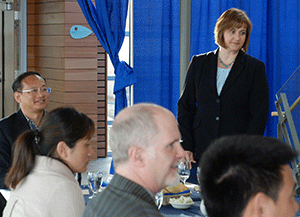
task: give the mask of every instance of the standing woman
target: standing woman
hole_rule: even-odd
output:
[[[215,28],[215,43],[220,46],[214,51],[194,56],[189,65],[185,83],[185,88],[178,102],[178,121],[183,140],[182,145],[185,150],[186,159],[194,163],[199,161],[203,152],[204,152],[212,140],[224,135],[245,134],[258,134],[263,135],[265,128],[269,110],[269,92],[264,63],[256,58],[246,54],[249,44],[252,25],[250,20],[245,12],[235,8],[231,8],[223,13],[218,19]]]
[[[41,123],[39,130],[29,130],[20,135],[15,143],[14,155],[12,166],[7,174],[5,182],[8,188],[12,189],[11,196],[4,210],[4,217],[12,216],[60,216],[69,217],[82,216],[85,206],[82,191],[73,174],[87,171],[87,166],[94,151],[90,144],[90,140],[95,130],[93,121],[84,114],[77,111],[73,108],[61,108],[63,107],[52,110],[44,117]]]

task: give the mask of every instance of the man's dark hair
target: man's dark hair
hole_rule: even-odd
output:
[[[22,91],[23,87],[22,84],[22,80],[29,76],[34,75],[36,75],[40,77],[46,82],[45,78],[42,77],[38,72],[30,71],[28,72],[26,72],[19,75],[15,80],[12,85],[13,92],[18,92]]]
[[[200,163],[201,173],[200,171],[201,194],[204,200],[207,213],[211,217],[229,216],[234,217],[240,217],[247,205],[250,199],[258,193],[261,192],[272,198],[275,203],[278,198],[278,193],[283,183],[283,177],[281,172],[282,166],[289,164],[297,155],[292,147],[276,139],[260,136],[240,135],[238,136],[229,136],[220,138],[212,143],[203,155]]]

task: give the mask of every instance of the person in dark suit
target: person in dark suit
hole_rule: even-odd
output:
[[[38,128],[42,118],[45,112],[44,110],[48,104],[49,100],[49,96],[51,89],[46,86],[46,80],[40,76],[40,74],[36,72],[25,72],[17,77],[12,85],[13,90],[15,99],[19,104],[20,109],[16,112],[7,117],[3,118],[0,122],[0,189],[6,189],[7,187],[4,183],[5,174],[7,173],[10,166],[12,162],[12,148],[13,144],[19,135],[28,129]]]
[[[0,189],[7,189],[8,186],[5,186],[5,176],[12,162],[12,154],[13,144],[19,135],[25,131],[29,129],[33,129],[38,128],[42,118],[46,112],[44,110],[48,104],[49,100],[49,96],[51,89],[46,86],[46,80],[40,76],[40,74],[36,72],[25,72],[16,78],[12,85],[15,100],[19,103],[20,109],[16,112],[7,117],[3,118],[0,122]],[[3,197],[0,204],[0,214],[2,215],[6,202]]]
[[[197,183],[195,176],[197,163],[200,159],[202,154],[213,140],[223,135],[246,134],[256,134],[263,135],[267,120],[269,109],[269,91],[266,76],[265,66],[263,62],[246,54],[248,48],[252,26],[251,22],[245,12],[235,8],[231,8],[223,13],[217,21],[215,28],[215,41],[219,46],[216,50],[207,53],[194,56],[189,65],[183,92],[178,102],[178,122],[182,138],[182,145],[185,150],[187,160],[193,163],[193,167],[190,182]]]
[[[117,115],[110,130],[110,145],[112,150],[115,169],[115,173],[111,181],[107,187],[88,203],[84,212],[83,217],[90,217],[94,216],[103,217],[136,217],[157,216],[162,217],[155,203],[154,195],[165,187],[179,184],[180,178],[177,172],[178,161],[184,157],[184,151],[180,144],[180,140],[181,136],[174,115],[168,110],[158,105],[142,103],[131,106],[124,109]]]

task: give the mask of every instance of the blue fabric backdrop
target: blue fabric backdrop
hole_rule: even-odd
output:
[[[272,111],[276,111],[274,103],[275,99],[275,94],[286,81],[294,71],[299,66],[300,62],[299,55],[300,57],[300,2],[297,0],[277,0],[273,2],[269,0],[268,5],[268,9],[266,12],[268,20],[267,31],[267,57],[266,61],[269,85],[270,87],[270,102]],[[275,137],[277,136],[276,131],[276,125],[278,121],[278,117],[271,117],[267,126],[267,135]],[[299,84],[296,83],[293,89],[298,90],[298,94],[300,93]],[[294,121],[299,126],[300,119]]]
[[[300,46],[300,0],[260,0],[256,1],[248,0],[191,0],[191,55],[202,53],[215,49],[217,46],[214,42],[214,37],[213,33],[215,24],[218,17],[226,10],[232,7],[236,7],[246,11],[252,22],[253,28],[251,35],[250,45],[247,53],[263,61],[266,65],[267,75],[270,91],[270,111],[276,111],[274,102],[276,101],[275,94],[294,71],[300,63],[299,58]],[[177,103],[179,96],[179,38],[180,6],[179,0],[168,0],[160,1],[140,0],[134,2],[134,65],[138,80],[135,86],[135,103],[147,101],[156,103],[168,108],[175,114],[177,113]],[[267,136],[277,137],[276,126],[279,118],[270,116],[267,124],[266,133]]]
[[[134,67],[137,72],[137,82],[134,86],[134,103],[145,102],[152,102],[163,106],[175,113],[177,112],[177,104],[179,93],[179,50],[180,6],[180,0],[136,0],[133,7],[134,11]]]
[[[260,0],[256,1],[246,0],[191,0],[191,55],[207,52],[216,48],[213,32],[217,18],[226,10],[232,7],[236,7],[246,11],[253,24],[253,28],[248,53],[261,60],[266,64],[267,75],[270,89],[270,111],[275,111],[275,94],[298,66],[300,53],[299,45],[300,41],[300,0]],[[151,102],[159,104],[169,109],[175,114],[177,113],[177,103],[179,96],[179,47],[180,41],[179,37],[180,19],[180,0],[140,0],[134,2],[134,64],[137,80],[134,89],[134,102]],[[126,101],[124,88],[136,81],[131,68],[124,62],[119,63],[118,52],[123,41],[128,0],[114,0],[96,1],[96,8],[90,1],[77,0],[81,7],[92,29],[103,46],[109,54],[116,69],[116,83],[115,87],[116,101],[116,113],[126,105]],[[267,124],[266,135],[276,137],[276,131],[277,117],[270,117]],[[295,89],[299,88],[296,83]]]

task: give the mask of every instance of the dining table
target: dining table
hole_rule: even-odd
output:
[[[160,209],[160,213],[161,212],[163,216],[168,217],[180,216],[181,217],[204,217],[204,216],[200,210],[201,196],[199,192],[195,190],[195,184],[187,183],[186,182],[186,186],[190,189],[191,193],[190,197],[193,200],[194,204],[187,209],[177,209],[173,207],[170,205],[162,205]],[[83,191],[85,203],[87,204],[90,199],[88,198],[91,196],[91,192],[88,187],[87,185],[82,185],[81,187]]]

